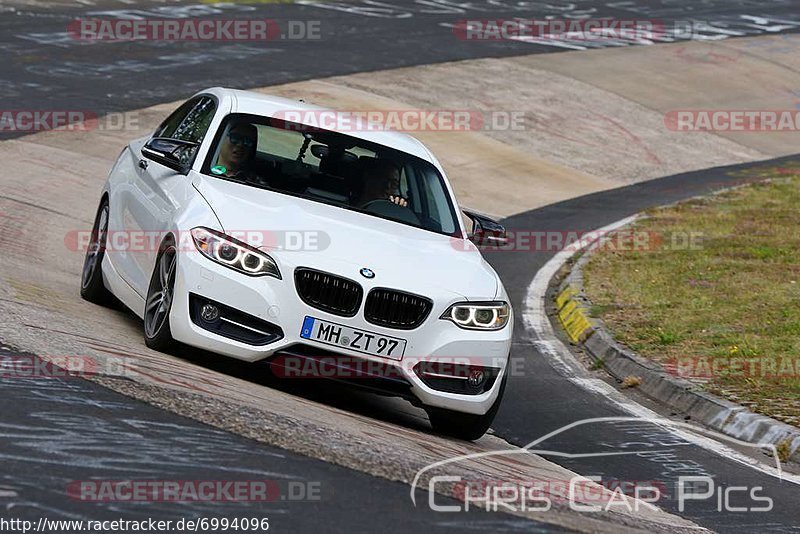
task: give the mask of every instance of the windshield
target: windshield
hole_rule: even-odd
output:
[[[219,129],[202,169],[204,174],[348,209],[451,236],[460,236],[455,211],[442,177],[435,167],[428,162],[409,154],[342,134],[260,116],[233,114],[225,118]]]

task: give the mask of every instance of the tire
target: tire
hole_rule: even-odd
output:
[[[105,253],[108,228],[109,206],[108,201],[105,197],[99,205],[94,223],[90,241],[85,258],[81,278],[81,286],[80,293],[82,298],[93,303],[106,306],[113,303],[114,299],[111,293],[104,285],[102,273],[102,263]]]
[[[169,316],[174,295],[175,276],[177,260],[177,252],[175,246],[170,243],[165,243],[159,253],[151,278],[145,303],[144,320],[144,336],[146,345],[153,350],[166,351],[176,344],[171,334]]]
[[[486,414],[482,415],[469,414],[440,408],[426,407],[430,422],[435,432],[454,438],[470,441],[476,440],[483,436],[490,427],[500,407],[506,384],[506,377],[504,375],[497,398]]]

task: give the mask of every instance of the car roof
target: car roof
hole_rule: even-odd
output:
[[[256,92],[218,87],[204,90],[200,94],[212,94],[218,97],[221,101],[228,100],[231,106],[230,113],[243,113],[271,117],[282,112],[293,111],[337,111],[332,109],[311,104],[304,102]],[[439,167],[439,163],[431,153],[420,141],[409,135],[394,131],[346,130],[337,131],[353,137],[382,145],[408,153],[430,162]],[[300,119],[299,123],[303,124],[307,123]],[[313,127],[317,124],[308,124]]]

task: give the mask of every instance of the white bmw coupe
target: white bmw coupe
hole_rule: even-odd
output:
[[[113,295],[143,319],[146,345],[161,351],[178,342],[249,362],[265,359],[283,376],[325,377],[347,381],[379,393],[404,397],[427,411],[434,430],[467,440],[484,435],[498,410],[505,386],[513,322],[508,296],[497,274],[486,262],[476,244],[503,241],[505,232],[499,224],[477,213],[464,212],[473,222],[468,234],[442,167],[425,146],[409,135],[366,128],[324,129],[307,121],[288,121],[287,116],[310,116],[330,112],[307,104],[245,91],[215,88],[197,93],[163,121],[151,136],[131,142],[120,154],[104,186],[84,264],[80,295],[94,303],[107,303]]]

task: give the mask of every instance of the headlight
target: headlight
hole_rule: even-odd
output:
[[[252,276],[271,276],[281,279],[281,275],[275,262],[269,255],[257,249],[214,230],[202,227],[198,227],[191,230],[192,237],[197,248],[203,255],[212,260],[242,273]]]
[[[461,328],[479,330],[499,330],[506,326],[508,322],[510,314],[510,309],[507,303],[503,302],[471,303],[464,303],[453,304],[441,317],[441,319],[450,320]]]

